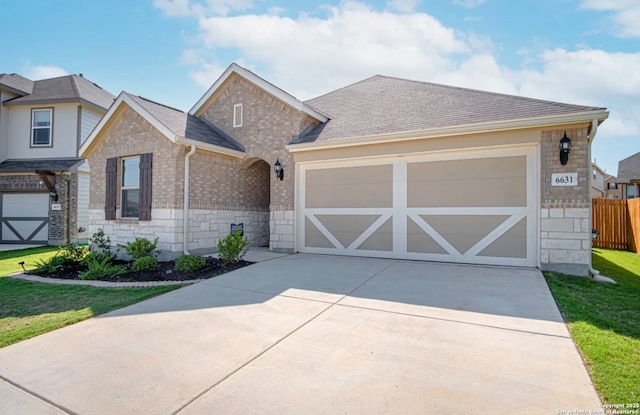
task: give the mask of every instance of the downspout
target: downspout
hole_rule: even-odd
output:
[[[191,156],[196,152],[197,148],[195,145],[191,145],[190,151],[186,154],[185,158],[184,171],[184,188],[183,211],[183,252],[185,255],[189,255],[187,239],[188,233],[188,223],[189,203],[190,161]]]
[[[589,164],[592,168],[588,172],[588,189],[590,202],[589,205],[589,222],[592,228],[593,218],[591,194],[592,188],[593,172],[591,150],[591,146],[594,139],[596,135],[598,127],[598,119],[593,119],[592,121],[591,130],[588,137],[588,156]],[[590,248],[588,259],[588,271],[591,277],[597,277],[600,273],[592,267],[592,254],[591,254],[593,246],[592,245],[593,238],[589,238],[591,250]]]

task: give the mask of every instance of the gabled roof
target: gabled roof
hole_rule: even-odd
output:
[[[19,95],[24,95],[31,94],[34,86],[34,82],[20,75],[14,73],[10,74],[2,73],[4,74],[0,74],[0,89],[6,89]]]
[[[124,104],[128,105],[172,142],[196,146],[208,150],[239,157],[243,156],[243,146],[211,124],[175,108],[169,107],[142,97],[122,92],[111,107],[81,146],[79,154],[84,154],[95,139],[98,133],[114,115],[119,107]]]
[[[329,142],[346,139],[400,135],[407,132],[414,136],[421,132],[437,131],[442,132],[454,128],[463,132],[460,127],[467,126],[469,132],[480,131],[484,128],[494,128],[498,125],[505,127],[529,123],[532,127],[540,123],[565,122],[575,116],[590,120],[597,118],[601,121],[607,118],[606,108],[574,105],[436,84],[395,78],[378,75],[305,102],[309,106],[327,115],[331,119],[327,123],[319,125],[306,134],[298,138],[294,143]]]
[[[110,107],[114,100],[115,96],[94,83],[78,75],[69,75],[60,77],[33,81],[32,93],[5,102],[4,105],[33,105],[78,102],[94,107],[105,112]]]
[[[192,108],[188,113],[196,116],[200,115],[199,112],[207,102],[214,94],[226,81],[230,77],[235,74],[250,82],[290,106],[304,113],[321,122],[326,122],[328,119],[326,115],[306,105],[301,101],[286,92],[263,79],[252,72],[234,63],[233,62]]]
[[[627,183],[636,182],[640,181],[640,152],[620,161],[618,165],[617,183]]]

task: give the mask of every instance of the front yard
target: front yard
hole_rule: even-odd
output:
[[[598,282],[585,278],[578,278],[550,272],[544,272],[545,277],[557,304],[582,355],[594,383],[604,402],[615,404],[640,404],[640,255],[628,252],[603,249],[593,249],[593,266],[603,275],[614,279],[619,284],[615,285]]]
[[[41,284],[15,280],[5,276],[23,270],[19,262],[24,261],[27,269],[34,267],[36,261],[49,258],[57,252],[57,248],[49,247],[40,247],[16,251],[0,252],[0,348],[17,342],[111,311],[175,289],[180,286],[117,289],[80,286],[53,285]]]

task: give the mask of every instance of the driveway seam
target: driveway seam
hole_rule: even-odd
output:
[[[80,415],[80,414],[65,407],[41,395],[26,388],[19,384],[12,381],[4,376],[0,375],[0,379],[6,382],[12,386],[54,407],[69,415]]]
[[[485,324],[475,323],[458,320],[435,317],[403,312],[360,306],[345,304],[335,304],[337,306],[381,312],[420,318],[448,322],[456,323],[474,326],[496,329],[507,331],[523,333],[565,339],[571,339],[570,335],[564,336],[560,335],[536,332],[503,327]],[[557,324],[565,324],[559,322]]]
[[[171,414],[173,415],[177,415],[201,397],[246,367],[271,350],[298,331],[338,304],[338,302],[342,300],[357,290],[369,281],[392,266],[398,263],[398,261],[394,261],[368,278],[348,293],[343,295],[340,299],[333,303],[320,302],[328,305],[328,306],[284,336],[273,344],[226,375],[221,379],[195,396]],[[294,297],[288,297],[292,298],[303,300],[312,301],[307,299]],[[275,297],[287,297],[287,296],[276,294]],[[240,290],[244,292],[249,290]]]

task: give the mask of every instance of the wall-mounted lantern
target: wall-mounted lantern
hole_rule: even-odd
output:
[[[569,137],[567,136],[566,131],[565,131],[564,135],[560,141],[559,145],[560,149],[560,153],[559,155],[560,161],[562,165],[566,165],[568,161],[569,154],[571,149],[571,141]]]
[[[283,180],[284,176],[284,170],[280,162],[279,163],[279,159],[277,159],[273,166],[276,177],[281,181]]]

